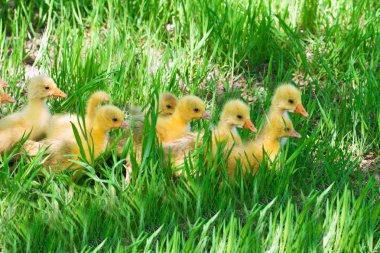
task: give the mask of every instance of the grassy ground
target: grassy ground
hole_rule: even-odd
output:
[[[190,177],[189,183],[182,179],[173,179],[170,171],[163,168],[161,153],[151,138],[146,138],[144,150],[146,157],[140,167],[135,167],[131,185],[124,184],[122,163],[113,152],[110,160],[100,162],[80,184],[74,184],[68,174],[40,177],[39,173],[44,171],[39,164],[42,154],[28,164],[25,156],[10,167],[11,156],[0,156],[0,251],[96,251],[241,252],[380,252],[379,158],[380,142],[380,67],[380,3],[374,0],[288,1],[277,0],[269,1],[230,0],[196,1],[191,0],[171,1],[76,0],[72,1],[46,0],[0,0],[0,77],[9,82],[17,103],[3,107],[1,113],[5,114],[19,109],[25,101],[25,77],[33,75],[37,70],[48,73],[69,96],[67,100],[49,100],[52,112],[81,111],[88,94],[101,88],[112,94],[113,102],[123,108],[130,104],[146,105],[154,102],[154,98],[160,91],[169,90],[179,95],[193,93],[208,101],[208,106],[213,115],[212,123],[217,122],[222,102],[231,97],[242,97],[251,104],[253,122],[260,126],[274,89],[278,83],[292,80],[302,88],[304,106],[311,115],[305,120],[294,114],[293,123],[304,138],[288,142],[279,158],[281,165],[278,171],[263,169],[246,183],[238,179],[231,186],[222,175],[211,172],[215,164],[204,165],[203,155],[185,168],[194,167],[203,172],[203,177]],[[195,122],[194,130],[210,127],[210,122]],[[202,145],[199,152],[208,152]]]

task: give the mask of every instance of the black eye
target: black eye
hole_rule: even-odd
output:
[[[289,126],[288,128],[287,126],[285,129],[286,132],[289,132],[290,130]]]
[[[168,109],[171,109],[173,107],[170,105],[166,105],[167,110]]]
[[[242,115],[237,115],[238,120],[239,119],[242,119]]]
[[[114,121],[112,122],[117,122],[119,120],[116,118],[111,119]]]
[[[49,90],[51,88],[47,86],[46,85],[45,90]]]
[[[293,99],[289,99],[288,101],[291,105],[292,103],[293,105],[294,101]]]
[[[194,109],[195,112],[199,112],[199,109],[197,108]]]

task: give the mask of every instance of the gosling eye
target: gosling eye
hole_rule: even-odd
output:
[[[291,105],[292,103],[293,105],[294,101],[293,99],[289,99],[288,101]]]
[[[242,115],[237,115],[238,120],[239,119],[242,119]]]
[[[166,105],[167,110],[168,109],[171,109],[173,107],[170,105]]]
[[[290,130],[289,126],[288,128],[287,126],[285,129],[286,132],[289,132]]]
[[[113,118],[112,120],[113,122],[117,122],[119,120],[117,118]]]
[[[197,108],[194,109],[195,112],[199,112],[199,109]]]
[[[47,86],[46,85],[45,90],[49,90],[50,88],[51,87]]]

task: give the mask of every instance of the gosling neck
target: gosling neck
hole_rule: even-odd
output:
[[[293,110],[286,109],[279,107],[275,105],[272,105],[270,108],[268,115],[273,115],[275,114],[283,116],[283,117],[288,119],[290,120],[289,112],[293,112]]]
[[[229,131],[233,131],[235,130],[236,132],[236,128],[237,126],[236,125],[231,123],[227,120],[221,119],[219,123],[218,124],[218,128],[217,126],[218,131],[228,130]]]
[[[190,120],[185,118],[180,112],[180,110],[175,110],[175,111],[172,116],[172,120],[180,123],[185,126],[187,126],[190,121]]]
[[[100,122],[96,122],[93,127],[92,130],[92,135],[101,136],[106,136],[108,134],[109,130],[109,129],[106,128],[101,126],[102,125],[98,123]]]
[[[272,130],[270,125],[266,125],[259,135],[258,138],[259,139],[269,141],[280,141],[281,137]]]
[[[46,103],[46,99],[48,98],[41,98],[29,97],[28,100],[28,104],[33,105],[41,104],[45,104]]]
[[[27,105],[26,110],[27,111],[32,112],[47,111],[48,109],[46,103],[46,99],[36,98],[30,98]]]
[[[272,104],[269,111],[269,114],[275,113],[277,114],[284,115],[286,113],[287,115],[287,110],[281,107],[280,107],[276,104]]]
[[[89,131],[88,132],[88,138],[91,139],[95,147],[97,147],[106,141],[108,137],[108,134],[109,130],[99,126],[100,125],[96,125]]]

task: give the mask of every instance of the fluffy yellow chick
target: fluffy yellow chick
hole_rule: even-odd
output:
[[[295,112],[301,114],[302,116],[309,117],[307,112],[302,104],[301,97],[301,93],[299,89],[294,86],[290,84],[283,84],[278,86],[274,93],[270,109],[267,115],[271,115],[273,114],[278,115],[282,115],[287,118],[290,119],[288,112]],[[283,138],[281,144],[283,145],[287,142],[287,138]]]
[[[178,100],[176,96],[173,94],[169,92],[165,92],[161,94],[159,100],[159,116],[163,116],[164,117],[169,116],[173,114],[177,105]]]
[[[213,143],[214,147],[213,149],[215,152],[215,145],[218,143],[224,143],[226,149],[230,149],[234,144],[242,144],[241,138],[236,128],[245,128],[255,132],[257,131],[254,125],[250,119],[250,110],[247,104],[239,100],[232,100],[226,103],[222,111],[221,116],[219,123],[217,127],[213,132]]]
[[[73,123],[80,132],[80,125],[84,126],[83,125],[82,119],[75,114],[58,114],[60,115],[55,115],[51,117],[46,134],[48,139],[70,139],[74,141],[75,137],[73,132],[71,123]],[[90,96],[87,103],[85,121],[86,129],[91,129],[93,125],[93,122],[95,118],[96,112],[99,106],[106,103],[110,102],[110,95],[103,91],[97,91]]]
[[[228,169],[227,173],[231,181],[232,180],[236,167],[237,162],[239,159],[243,169],[243,173],[250,173],[255,174],[265,154],[269,155],[269,160],[273,161],[280,149],[280,142],[281,138],[286,137],[301,138],[300,134],[294,130],[292,122],[287,118],[278,114],[275,114],[268,116],[267,123],[254,142],[241,146],[234,147],[228,160]]]
[[[283,84],[278,87],[275,91],[270,108],[269,113],[277,113],[284,114],[284,116],[288,117],[287,112],[295,112],[301,114],[302,116],[309,117],[307,112],[302,104],[301,97],[301,93],[299,89],[294,86],[290,84]]]
[[[0,78],[0,105],[1,103],[5,103],[7,102],[12,103],[16,101],[9,95],[4,92],[3,88],[9,87],[8,86],[8,84],[2,80]]]
[[[177,105],[178,100],[176,96],[173,94],[169,92],[165,92],[161,94],[160,94],[159,98],[158,109],[158,117],[165,117],[169,116],[173,114]],[[147,110],[148,109],[144,110],[140,107],[136,106],[132,106],[130,109],[130,114],[133,119],[135,123],[135,130],[139,128],[142,128],[139,130],[143,131],[142,130],[144,123]]]
[[[205,105],[203,101],[199,98],[195,96],[189,95],[179,100],[176,108],[173,114],[167,117],[158,117],[156,127],[156,132],[159,139],[162,143],[166,143],[180,138],[185,136],[189,132],[189,128],[188,126],[191,120],[198,119],[209,119],[211,118],[209,113],[205,111]]]
[[[301,138],[301,135],[295,131],[292,123],[290,119],[276,115],[273,115],[268,118],[266,125],[253,143],[247,146],[249,151],[249,148],[255,149],[257,146],[262,152],[262,148],[268,154],[270,159],[273,161],[275,157],[278,153],[280,148],[280,139],[288,137],[295,138]]]
[[[48,122],[50,117],[50,113],[45,101],[47,98],[54,97],[60,97],[65,98],[66,94],[59,89],[51,78],[44,76],[36,76],[30,80],[30,83],[28,89],[28,103],[22,111],[12,114],[0,120],[0,153],[8,149],[16,143],[24,136],[29,135],[29,140],[35,140],[41,137],[46,130]]]
[[[108,134],[110,130],[121,128],[126,129],[127,124],[124,120],[124,113],[118,108],[112,105],[103,105],[96,111],[93,125],[91,129],[87,130],[87,140],[82,134],[81,140],[86,156],[87,161],[90,161],[92,156],[95,160],[99,155],[105,151],[108,141]],[[68,167],[71,163],[68,159],[78,160],[78,156],[80,156],[80,149],[77,143],[71,140],[48,139],[41,142],[44,145],[51,145],[48,151],[51,155],[45,165],[50,167],[56,171],[60,171]],[[73,154],[75,157],[66,157],[67,154]],[[76,168],[79,166],[74,166],[71,168]]]
[[[133,130],[133,136],[134,144],[137,145],[141,144],[143,136],[145,118],[147,114],[148,108],[144,109],[138,106],[131,106],[129,109],[129,113],[130,125]],[[163,117],[167,117],[173,114],[177,105],[177,97],[169,92],[165,92],[160,94],[158,106],[158,116],[159,118]],[[117,148],[119,156],[121,154],[128,139],[131,134],[127,132],[118,142]]]

